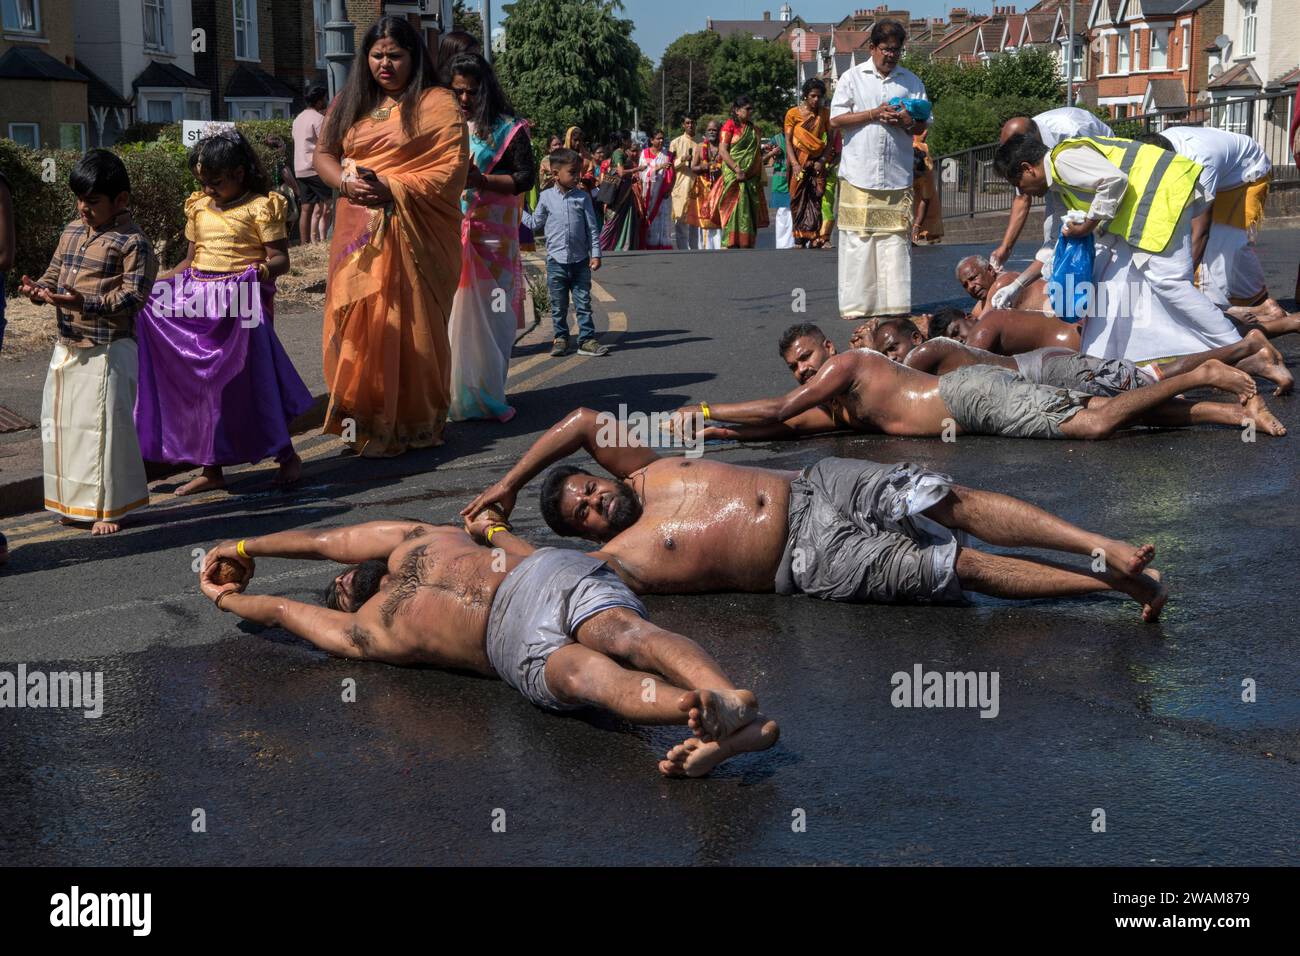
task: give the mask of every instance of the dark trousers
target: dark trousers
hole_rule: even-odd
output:
[[[589,262],[585,259],[572,263],[561,263],[554,259],[547,258],[547,281],[554,337],[569,337],[567,317],[571,295],[576,312],[579,329],[579,341],[595,338],[596,334],[591,307],[591,270]]]

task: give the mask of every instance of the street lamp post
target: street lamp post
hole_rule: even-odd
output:
[[[325,24],[328,89],[331,100],[340,92],[346,82],[354,54],[354,25],[348,20],[344,0],[330,0],[330,10],[329,21]]]

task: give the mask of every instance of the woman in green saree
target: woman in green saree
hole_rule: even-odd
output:
[[[722,229],[725,245],[729,248],[754,248],[757,230],[769,226],[768,211],[762,183],[762,163],[759,134],[752,122],[752,107],[749,97],[740,95],[733,104],[730,118],[722,128],[719,145],[719,152],[723,162],[722,176],[714,188],[720,192],[714,206],[717,226]]]

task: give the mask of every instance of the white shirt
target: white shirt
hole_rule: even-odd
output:
[[[1087,136],[1094,137],[1113,137],[1112,129],[1091,113],[1078,107],[1063,107],[1054,109],[1035,115],[1032,119],[1038,129],[1042,142],[1050,149],[1065,139]]]
[[[1211,128],[1195,127],[1176,127],[1163,130],[1162,134],[1173,144],[1176,153],[1201,164],[1203,168],[1199,181],[1209,199],[1213,199],[1217,192],[1234,188],[1261,179],[1271,171],[1271,161],[1261,146],[1253,139],[1245,135]]]
[[[1050,153],[1044,157],[1044,169],[1049,190],[1059,193],[1063,185],[1082,200],[1092,196],[1087,216],[1103,223],[1113,218],[1123,198],[1128,182],[1128,176],[1095,149],[1082,145],[1062,150],[1055,159],[1056,177],[1053,173]],[[1045,236],[1045,243],[1036,256],[1047,270],[1052,261],[1057,235]],[[1101,235],[1103,227],[1097,227],[1096,234]]]
[[[924,130],[924,124],[916,123],[911,133],[899,127],[875,122],[841,128],[843,143],[838,176],[860,189],[895,190],[911,187],[913,181],[913,133]],[[881,76],[871,59],[845,72],[838,80],[830,108],[831,117],[868,110],[886,104],[894,97],[928,100],[924,85],[916,75],[897,65],[888,76]]]

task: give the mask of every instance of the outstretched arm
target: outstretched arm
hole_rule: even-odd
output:
[[[589,408],[578,408],[544,433],[505,476],[478,496],[460,512],[463,517],[472,517],[485,507],[495,504],[507,518],[513,509],[518,492],[547,466],[584,448],[603,469],[621,479],[659,459],[653,450],[633,443],[607,439],[600,415]]]
[[[710,417],[721,421],[755,425],[769,425],[782,423],[822,405],[828,404],[836,397],[848,391],[853,385],[858,363],[858,354],[843,353],[831,357],[809,381],[783,396],[738,403],[723,403],[711,406]]]
[[[314,529],[285,531],[244,539],[244,552],[249,558],[274,557],[335,561],[347,564],[356,564],[373,559],[385,559],[414,531],[428,526],[413,521],[376,521],[332,529]],[[240,559],[237,541],[226,541],[212,549],[205,558],[205,568],[218,558]]]
[[[702,430],[701,437],[706,440],[712,438],[742,441],[795,440],[809,435],[838,430],[840,427],[825,409],[818,407],[777,424],[761,425],[710,426]]]

